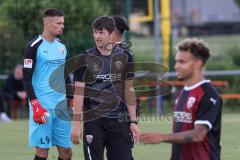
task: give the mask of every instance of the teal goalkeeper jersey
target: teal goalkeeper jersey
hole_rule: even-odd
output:
[[[23,61],[24,67],[23,71],[24,77],[24,85],[26,89],[28,96],[30,100],[37,98],[43,107],[49,109],[53,109],[62,101],[66,100],[66,93],[64,75],[64,69],[67,51],[65,46],[60,40],[56,39],[54,41],[50,42],[46,40],[41,36],[39,35],[32,40],[27,46],[25,50],[24,57],[24,63]]]

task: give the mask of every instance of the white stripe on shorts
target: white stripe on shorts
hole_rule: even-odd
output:
[[[87,147],[89,158],[91,160],[92,160],[90,150],[89,146]]]

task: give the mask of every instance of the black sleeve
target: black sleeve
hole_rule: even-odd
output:
[[[125,72],[125,76],[126,74],[125,79],[126,80],[130,80],[134,79],[134,69],[133,56],[131,52],[132,51],[124,51],[125,54],[127,54],[128,58],[127,66]]]
[[[210,131],[214,125],[215,126],[216,122],[217,124],[219,120],[219,116],[221,116],[222,100],[220,96],[216,94],[209,93],[205,93],[207,94],[202,98],[200,105],[199,112],[198,110],[197,117],[195,123],[196,124],[202,124],[206,125],[209,129]]]
[[[34,91],[32,84],[32,78],[36,62],[36,57],[38,45],[31,46],[31,42],[25,49],[24,53],[23,62],[23,84],[26,91],[29,99],[30,99],[30,101],[37,98]]]
[[[82,53],[84,54],[80,54],[78,57],[77,67],[75,71],[74,72],[74,81],[83,82],[85,82],[85,75],[87,68],[86,64],[85,59],[87,55],[86,54],[88,53]]]

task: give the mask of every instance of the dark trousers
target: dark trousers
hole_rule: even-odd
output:
[[[26,100],[22,100],[19,98],[13,95],[7,93],[1,92],[0,93],[0,113],[3,112],[5,112],[10,118],[14,118],[12,116],[12,109],[13,111],[15,104],[16,106],[15,102],[19,102],[16,104],[21,105],[23,105],[25,107],[26,105],[26,108],[24,108],[25,113],[26,112],[28,112],[28,107],[27,98]]]
[[[11,107],[10,105],[11,101],[9,97],[8,99],[8,95],[1,91],[0,92],[0,113],[5,112],[10,118],[11,116]],[[5,110],[5,105],[4,101],[6,101],[7,105],[6,104],[6,108]]]
[[[0,93],[0,113],[5,112],[4,106],[3,99]]]
[[[105,146],[107,151],[108,152],[106,152],[108,160],[133,160],[132,153],[133,142],[129,126],[129,124],[125,122],[118,122],[118,119],[110,118],[100,118],[95,120],[87,122],[84,123],[84,138],[83,136],[84,152],[85,160],[103,160],[104,158],[104,152]]]

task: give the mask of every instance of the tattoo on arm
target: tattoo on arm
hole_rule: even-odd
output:
[[[187,135],[183,136],[183,143],[193,143],[193,139],[192,135]]]
[[[174,133],[168,136],[167,140],[165,141],[167,142],[179,144],[184,143],[193,143],[194,141],[193,137],[193,133],[192,131],[188,131],[186,132]]]

